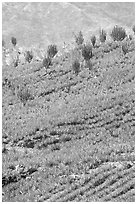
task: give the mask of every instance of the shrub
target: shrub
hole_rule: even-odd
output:
[[[84,41],[83,35],[81,31],[80,31],[77,36],[75,34],[75,40],[77,44],[78,45],[82,45]]]
[[[93,48],[96,42],[96,36],[94,35],[91,36],[91,41],[93,46]]]
[[[90,44],[86,44],[88,45],[83,45],[82,51],[82,55],[86,61],[90,60],[92,57],[92,45]]]
[[[5,42],[2,38],[2,46],[4,49],[5,45]]]
[[[114,41],[121,41],[126,37],[126,33],[125,29],[116,25],[116,27],[115,25],[111,33],[111,36]]]
[[[135,34],[135,25],[133,25],[132,29]]]
[[[76,59],[72,64],[72,68],[75,74],[76,74],[77,76],[80,71],[80,64],[78,60]]]
[[[26,53],[25,60],[30,63],[31,62],[33,58],[33,54],[32,51],[26,51]]]
[[[20,99],[24,106],[28,100],[33,100],[34,98],[30,92],[26,87],[22,87],[21,90],[20,88],[17,94],[18,98]]]
[[[53,58],[57,53],[58,52],[57,47],[56,45],[49,45],[47,50],[47,54],[49,58]]]
[[[128,53],[128,46],[127,42],[126,42],[122,44],[122,50],[124,54]]]
[[[5,143],[2,147],[2,153],[7,153],[8,152],[8,148],[7,150]]]
[[[17,59],[15,60],[14,61],[14,67],[17,67],[19,64],[19,60]]]
[[[51,58],[50,57],[46,57],[44,58],[42,63],[43,67],[48,68],[49,68],[49,67],[51,64]]]
[[[12,36],[11,41],[14,46],[16,46],[17,42],[16,38],[14,36],[13,38]]]
[[[129,40],[132,40],[132,35],[130,35],[128,36]]]
[[[103,30],[100,30],[100,35],[99,36],[100,40],[102,43],[106,41],[106,34],[105,30],[101,29]]]

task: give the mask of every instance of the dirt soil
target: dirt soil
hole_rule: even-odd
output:
[[[3,66],[2,105],[2,130],[3,128],[2,143],[3,147],[2,152],[2,174],[3,202],[52,201],[65,202],[72,201],[97,201],[106,202],[104,201],[135,202],[135,49],[134,40],[129,40],[129,46],[128,53],[124,54],[121,49],[121,42],[105,43],[97,47],[93,48],[93,57],[91,60],[90,68],[87,68],[81,57],[81,71],[77,76],[72,69],[72,56],[74,52],[65,53],[61,56],[53,59],[52,65],[47,70],[38,63],[30,63],[16,67],[10,66]],[[23,86],[33,95],[25,101],[19,93]]]

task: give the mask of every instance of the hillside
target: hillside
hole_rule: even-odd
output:
[[[2,202],[75,202],[108,202],[135,202],[135,32],[133,28],[135,21],[135,3],[95,3],[81,2],[67,3],[63,2],[35,3],[12,3],[4,2],[2,6],[2,34],[3,38],[2,45]],[[121,29],[117,36],[123,39],[114,41],[110,33],[116,23],[126,30]],[[57,44],[57,54],[48,59],[47,46],[52,43]],[[74,34],[78,33],[81,29],[84,39],[83,46],[75,42]],[[99,34],[100,27],[106,31],[106,39],[102,43]],[[91,37],[94,33],[96,37],[95,45],[91,44]],[[86,56],[90,55],[90,60],[83,57],[85,52]],[[12,35],[16,38],[11,44]],[[84,44],[88,41],[91,45]]]
[[[120,24],[125,27],[130,28],[134,24],[135,8],[134,3],[102,3],[84,2],[76,3],[78,2],[70,3],[61,2],[37,3],[26,3],[22,2],[18,3],[9,3],[5,2],[7,3],[3,3],[2,10],[2,33],[3,37],[7,42],[10,41],[11,36],[15,36],[17,38],[19,46],[26,46],[28,47],[33,45],[38,46],[44,47],[51,43],[55,43],[61,45],[65,42],[70,43],[74,36],[74,34],[81,30],[83,31],[84,35],[88,37],[93,32],[98,33],[98,29],[101,27],[109,31],[115,24]]]
[[[73,72],[72,65],[72,58],[75,58],[77,48],[73,49],[61,55],[54,58],[51,66],[47,69],[41,66],[40,62],[27,63],[16,67],[3,65],[3,99],[2,104],[3,140],[3,151],[2,155],[3,163],[2,179],[3,189],[3,201],[7,202],[48,201],[91,201],[121,201],[126,202],[135,201],[135,44],[133,39],[127,39],[128,47],[128,52],[124,54],[121,48],[122,42],[107,42],[97,45],[93,49],[93,56],[91,60],[91,66],[88,68],[84,63],[82,56],[78,55],[81,63],[81,69],[78,75]],[[20,94],[20,90],[28,90],[33,97],[29,98],[24,104]]]

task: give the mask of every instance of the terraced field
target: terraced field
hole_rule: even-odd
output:
[[[21,202],[34,201],[49,202],[90,201],[119,201],[126,202],[135,201],[135,47],[134,40],[128,40],[129,47],[128,52],[125,56],[121,49],[122,42],[104,43],[93,48],[93,56],[90,67],[87,68],[81,55],[78,53],[81,64],[81,71],[77,76],[72,69],[72,62],[74,57],[74,50],[64,53],[62,56],[54,58],[52,65],[47,69],[43,68],[40,63],[35,62],[17,67],[7,66],[3,66],[3,97],[2,106],[3,114],[2,118],[3,126],[3,151],[2,155],[3,163],[2,183],[3,187],[3,201],[8,202],[23,201]],[[19,93],[22,88],[25,90],[29,90],[32,96],[24,104]]]

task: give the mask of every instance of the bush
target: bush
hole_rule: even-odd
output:
[[[103,29],[101,30],[100,31],[100,37],[99,35],[100,39],[100,40],[102,43],[106,41],[106,33]]]
[[[132,40],[132,38],[133,40],[132,35],[130,35],[128,36],[129,40]]]
[[[17,54],[13,62],[14,67],[17,67],[19,64],[19,56]]]
[[[78,60],[76,59],[72,64],[72,68],[75,74],[76,74],[77,76],[80,71],[80,64]]]
[[[75,40],[77,44],[78,45],[82,45],[84,41],[83,35],[81,31],[80,31],[77,36],[75,34]]]
[[[4,42],[6,41],[2,40],[2,47],[4,48],[6,43]]]
[[[13,38],[12,36],[11,41],[14,46],[16,46],[17,42],[16,38],[14,36]]]
[[[93,48],[96,42],[96,36],[94,35],[91,36],[91,41],[93,46]]]
[[[49,68],[49,67],[51,64],[51,58],[50,57],[46,57],[44,58],[42,63],[43,67],[48,68]]]
[[[49,58],[53,58],[57,53],[58,52],[57,47],[56,45],[49,45],[47,50],[47,54]]]
[[[31,62],[33,58],[33,54],[32,51],[26,51],[26,53],[25,60],[30,63]]]
[[[126,37],[126,33],[125,29],[116,25],[116,27],[115,25],[111,33],[111,36],[114,41],[121,41]]]
[[[92,57],[92,45],[90,44],[86,44],[88,45],[84,45],[82,49],[82,55],[86,61],[90,60]]]
[[[7,153],[8,152],[8,148],[7,150],[5,143],[2,147],[2,153]]]
[[[19,60],[18,59],[14,60],[14,64],[13,62],[15,68],[16,67],[19,65]]]
[[[122,44],[122,50],[124,54],[128,53],[128,46],[127,42],[126,42]]]
[[[135,34],[135,25],[133,25],[132,29]]]
[[[33,100],[34,98],[30,92],[26,87],[22,87],[18,92],[17,95],[19,99],[20,99],[23,104],[24,106],[28,100]]]

